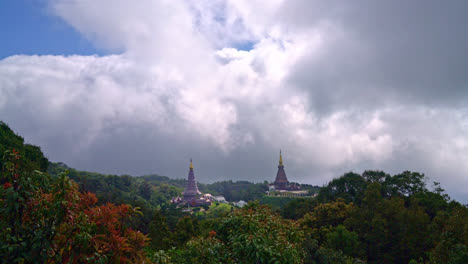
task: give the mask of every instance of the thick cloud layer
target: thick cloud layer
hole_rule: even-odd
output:
[[[52,160],[64,162],[79,169],[111,173],[158,173],[175,177],[186,177],[188,158],[193,157],[198,180],[206,182],[228,179],[257,181],[274,180],[279,148],[283,150],[289,180],[321,185],[349,170],[382,169],[390,173],[413,170],[425,173],[434,181],[440,181],[452,197],[468,202],[468,192],[462,187],[468,183],[468,73],[467,34],[465,30],[467,5],[464,1],[445,3],[435,1],[389,2],[361,1],[351,3],[295,0],[291,1],[180,1],[106,1],[50,0],[49,9],[88,38],[98,47],[116,54],[109,56],[12,56],[0,61],[0,117],[32,143],[40,145]]]

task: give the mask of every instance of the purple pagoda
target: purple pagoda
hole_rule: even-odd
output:
[[[281,151],[280,152],[280,157],[279,162],[277,175],[274,184],[274,186],[276,190],[288,190],[289,184],[284,168]]]
[[[212,202],[211,198],[213,197],[209,194],[202,195],[198,188],[195,178],[193,167],[192,160],[190,160],[190,165],[187,185],[184,192],[182,193],[183,197],[182,198],[178,196],[171,199],[171,202],[180,206],[186,205],[194,207],[207,205],[208,207]]]
[[[300,186],[294,183],[290,184],[288,180],[285,172],[283,163],[281,149],[280,151],[280,155],[278,169],[275,181],[272,185],[269,186],[274,187],[274,190],[281,191],[298,191],[301,189]]]
[[[192,160],[190,160],[190,165],[187,185],[184,192],[183,193],[183,201],[186,202],[190,202],[198,197],[201,193],[198,189],[197,184],[195,178],[193,167]]]

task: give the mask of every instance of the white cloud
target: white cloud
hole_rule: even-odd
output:
[[[33,143],[41,145],[53,160],[82,164],[85,168],[116,173],[124,171],[138,174],[148,171],[144,168],[165,168],[160,172],[180,177],[174,155],[200,155],[213,164],[199,179],[206,180],[233,178],[255,180],[271,179],[273,175],[264,175],[267,153],[283,148],[291,180],[322,184],[348,170],[383,169],[393,173],[408,169],[423,171],[446,186],[454,194],[465,199],[468,195],[458,182],[466,182],[468,151],[468,118],[464,107],[435,107],[422,101],[410,102],[406,93],[392,88],[404,82],[385,83],[387,71],[374,63],[374,45],[352,28],[347,32],[347,24],[336,20],[336,15],[348,12],[350,8],[317,6],[317,17],[306,18],[290,13],[302,5],[308,8],[312,5],[298,1],[203,1],[106,1],[50,0],[50,7],[56,14],[100,47],[117,53],[110,56],[13,56],[0,61],[0,115]],[[96,149],[103,151],[102,156],[112,156],[131,145],[158,150],[139,153],[118,153],[121,163],[101,158],[83,161],[83,156],[93,156]],[[251,170],[250,174],[238,175],[239,166],[222,160],[234,160],[243,155],[249,157],[242,166]],[[251,50],[240,50],[235,47],[245,42],[254,43]],[[385,77],[363,76],[367,73]],[[316,105],[325,105],[323,111]]]

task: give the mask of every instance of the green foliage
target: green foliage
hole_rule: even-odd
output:
[[[132,219],[131,224],[133,228],[141,231],[147,233],[153,215],[153,211],[159,208],[170,206],[170,199],[180,194],[182,189],[168,184],[164,182],[158,182],[154,180],[156,176],[148,177],[134,177],[127,175],[118,176],[116,175],[106,175],[76,170],[69,167],[62,163],[51,163],[49,169],[50,175],[57,175],[67,170],[69,177],[78,183],[81,191],[88,191],[96,194],[100,204],[104,204],[108,202],[117,203],[124,203],[132,206],[141,208],[142,217]],[[167,178],[161,176],[162,179]]]
[[[172,244],[172,234],[169,230],[169,226],[168,226],[166,217],[164,216],[160,210],[155,210],[153,217],[149,226],[149,231],[148,235],[151,240],[150,243],[152,249],[159,250],[165,250],[170,248]]]
[[[160,186],[158,185],[164,184],[174,186],[182,189],[186,187],[187,183],[187,179],[172,179],[168,177],[153,174],[151,175],[146,175],[138,177],[139,178],[155,186]]]
[[[333,264],[345,264],[360,263],[364,263],[359,260],[355,260],[351,257],[347,256],[341,251],[339,251],[324,247],[319,247],[315,252],[315,259],[316,260],[311,263]]]
[[[163,182],[158,182],[154,180],[154,176],[134,177],[127,175],[118,176],[116,175],[106,175],[102,174],[76,170],[69,167],[62,163],[50,163],[49,173],[52,175],[57,175],[65,171],[69,171],[69,177],[78,183],[82,191],[88,191],[96,193],[101,203],[112,202],[125,202],[134,205],[151,209],[159,208],[170,204],[170,199],[175,196],[180,195],[183,189]],[[168,177],[159,176],[163,179]]]
[[[173,251],[171,259],[174,263],[208,264],[229,263],[238,263],[233,260],[230,252],[223,242],[213,236],[210,236],[206,238],[195,238],[189,241],[182,249]]]
[[[290,202],[301,198],[295,197],[291,197],[275,196],[271,196],[263,195],[259,200],[260,204],[269,205],[273,208],[276,209],[280,209],[286,205]]]
[[[318,194],[321,188],[322,187],[308,184],[303,184],[295,183],[301,187],[301,190],[306,191],[308,191],[308,194],[311,195]]]
[[[143,181],[140,185],[139,188],[139,192],[142,197],[147,200],[149,200],[151,198],[152,192],[152,187],[147,181]]]
[[[239,181],[235,182],[231,181],[224,181],[220,182],[216,182],[212,184],[199,184],[199,188],[201,192],[224,196],[226,200],[231,202],[243,200],[248,202],[249,201],[258,200],[262,198],[268,189],[267,185],[263,183],[253,183],[246,181]]]
[[[213,205],[189,216],[168,202],[169,198],[180,194],[181,189],[172,185],[171,180],[161,177],[139,178],[129,177],[124,180],[116,176],[90,175],[86,177],[77,177],[86,188],[95,185],[98,190],[111,189],[112,196],[105,192],[101,196],[111,201],[120,200],[142,205],[143,210],[147,210],[139,224],[142,230],[147,230],[153,239],[151,255],[154,262],[169,263],[228,263],[232,262],[289,263],[292,259],[283,259],[271,252],[281,252],[282,256],[295,256],[296,261],[308,263],[362,263],[362,259],[370,263],[407,263],[411,261],[438,263],[462,263],[466,256],[465,251],[467,243],[465,232],[467,219],[466,208],[449,199],[437,183],[432,193],[425,186],[424,174],[405,172],[392,176],[380,171],[367,171],[362,174],[349,173],[322,188],[317,200],[291,197],[271,197],[257,192],[260,201],[249,203],[244,209],[231,212],[227,204]],[[261,225],[274,226],[270,221],[285,221],[282,217],[269,211],[259,215],[270,215],[264,219],[248,218],[245,212],[257,212],[260,203],[267,204],[280,211],[283,217],[298,220],[297,231],[304,235],[290,248],[276,248],[277,243],[282,245],[286,242],[274,235],[270,228]],[[236,186],[260,186],[243,182],[223,182],[202,187],[214,194],[220,194],[232,198]],[[211,229],[219,232],[214,236],[205,236]],[[280,250],[291,250],[286,253]],[[153,212],[159,207],[158,213]]]
[[[185,216],[180,219],[179,220],[175,228],[174,235],[174,241],[178,246],[183,245],[188,241],[194,237],[199,234],[200,229],[199,228],[198,221],[195,219],[193,219],[189,216]]]
[[[182,246],[168,251],[169,258],[172,263],[302,263],[303,253],[300,243],[303,238],[303,234],[300,229],[299,225],[292,221],[283,219],[278,215],[272,212],[270,208],[253,203],[246,209],[239,209],[230,213],[218,221],[216,228],[217,232],[213,230],[209,232],[208,236],[200,237],[194,237]],[[184,217],[179,222],[183,226],[190,226],[190,218]],[[178,225],[177,230],[192,229],[180,227]]]
[[[336,250],[340,250],[344,254],[349,256],[360,255],[356,253],[361,250],[361,247],[357,233],[348,230],[342,225],[337,226],[334,230],[326,234],[326,247],[332,249]]]
[[[406,171],[392,176],[381,171],[366,171],[361,175],[351,172],[333,180],[321,189],[317,198],[273,197],[264,194],[268,182],[256,184],[243,181],[236,182],[226,181],[200,186],[201,191],[223,196],[230,201],[244,200],[249,202],[243,209],[235,209],[230,205],[220,203],[186,212],[170,202],[171,198],[180,194],[186,184],[186,179],[173,179],[157,175],[148,175],[140,177],[105,175],[74,170],[61,163],[49,163],[38,147],[27,144],[4,124],[0,122],[0,150],[6,154],[1,157],[0,194],[0,263],[148,263],[145,253],[154,263],[468,263],[468,208],[451,199],[436,182],[431,191],[426,188],[424,174]],[[148,234],[151,240],[143,252],[147,237],[136,229]],[[302,185],[303,189],[318,191],[317,187]],[[49,174],[40,171],[47,169]]]
[[[366,187],[366,182],[362,176],[352,172],[350,172],[345,174],[341,177],[333,180],[326,186],[321,189],[317,198],[321,202],[332,201],[341,198],[348,202],[360,203],[364,191]]]
[[[431,245],[429,229],[430,219],[421,207],[415,204],[408,207],[402,197],[393,197],[389,199],[384,199],[381,194],[381,188],[379,183],[373,183],[368,187],[361,205],[347,221],[346,224],[356,231],[362,239],[367,249],[367,259],[371,262],[378,262],[384,260],[394,263],[404,263],[408,262],[412,259],[417,259],[425,257],[425,252]]]
[[[232,258],[238,263],[300,263],[303,256],[303,252],[299,245],[303,237],[303,233],[300,229],[298,224],[292,221],[283,219],[278,215],[272,212],[270,208],[263,206],[258,207],[238,210],[235,211],[222,220],[217,237],[226,244],[232,254]]]
[[[383,195],[386,197],[398,196],[401,197],[408,197],[418,193],[423,192],[427,190],[425,186],[424,178],[424,174],[421,174],[417,172],[404,171],[403,173],[395,175],[392,177],[386,177],[385,181],[382,183]]]
[[[352,202],[348,204],[342,199],[340,198],[333,202],[317,205],[314,210],[304,216],[301,220],[302,226],[309,228],[312,230],[317,230],[321,228],[327,228],[336,227],[339,225],[343,224],[345,220],[349,217],[354,210],[354,206]]]
[[[427,192],[424,180],[424,175],[416,172],[405,171],[397,175],[391,176],[381,171],[365,171],[362,176],[356,173],[351,172],[347,173],[340,177],[332,180],[329,184],[321,189],[317,198],[321,202],[326,202],[336,200],[337,198],[341,198],[348,202],[352,202],[356,204],[360,204],[363,198],[364,193],[368,185],[375,184],[379,184],[382,196],[386,198],[395,197],[399,197],[408,198],[417,194]]]
[[[20,165],[21,157],[17,151],[5,151],[3,159],[5,162],[2,173],[0,178],[4,184],[0,191],[0,255],[6,262],[16,263],[22,261],[44,260],[48,258],[48,254],[47,250],[50,249],[52,241],[55,235],[54,230],[57,229],[59,223],[55,221],[44,221],[41,218],[56,214],[59,218],[64,215],[64,211],[61,206],[65,201],[64,192],[64,188],[68,186],[62,177],[59,182],[54,182],[51,178],[37,171],[22,171]],[[34,211],[32,215],[28,215],[29,204],[42,189],[53,191],[57,193],[54,200],[46,202],[47,207],[38,208],[38,211]],[[34,226],[30,224],[31,220],[37,220]]]
[[[392,176],[380,171],[365,171],[362,176],[354,173],[349,173],[337,179],[331,181],[329,185],[322,188],[318,198],[323,204],[316,206],[300,220],[303,226],[308,228],[308,236],[304,243],[304,247],[308,253],[305,263],[345,263],[344,261],[363,259],[370,263],[407,263],[411,261],[418,263],[464,263],[466,255],[465,251],[468,244],[467,236],[468,232],[468,208],[450,200],[438,183],[434,183],[434,192],[429,191],[425,185],[425,178],[423,174],[408,171]],[[285,206],[287,210],[285,215],[294,215],[295,211]],[[352,201],[356,203],[351,207],[345,204]]]
[[[306,199],[301,198],[297,199],[294,199],[290,201],[281,208],[281,214],[284,218],[296,220],[302,218],[306,214],[310,212],[317,206],[318,202],[316,199]]]
[[[163,250],[154,250],[150,248],[146,248],[146,253],[148,257],[151,261],[152,263],[161,264],[169,264],[173,263],[171,260],[171,253],[168,252]]]
[[[28,144],[24,144],[24,139],[16,134],[4,123],[0,121],[0,171],[3,171],[3,165],[6,161],[3,156],[4,152],[13,150],[17,151],[21,157],[21,170],[28,171],[38,170],[41,171],[46,171],[48,167],[49,161],[43,154],[40,147]]]
[[[468,208],[460,206],[456,206],[446,213],[440,212],[434,219],[435,224],[433,226],[433,230],[439,233],[440,237],[436,238],[435,242],[435,246],[431,252],[431,263],[464,263],[462,262],[458,262],[468,257]]]
[[[456,244],[451,250],[449,254],[449,259],[447,263],[450,264],[459,264],[468,263],[468,246],[465,244]]]
[[[229,204],[223,203],[215,203],[210,206],[209,207],[207,212],[206,210],[206,213],[203,218],[217,218],[222,217],[226,215],[231,211],[233,207]]]
[[[5,183],[0,190],[0,258],[7,263],[78,263],[126,262],[140,263],[146,260],[142,250],[146,242],[146,237],[139,232],[134,231],[127,226],[127,221],[133,214],[138,214],[138,210],[127,205],[116,206],[112,204],[107,204],[103,206],[94,206],[97,200],[94,194],[79,192],[76,184],[63,174],[53,177],[38,171],[29,171],[21,168],[21,157],[17,151],[5,151],[3,171],[0,178]]]

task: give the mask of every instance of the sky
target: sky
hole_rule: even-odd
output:
[[[77,169],[104,173],[140,175],[154,173],[180,179],[187,176],[189,160],[193,159],[197,180],[205,183],[224,180],[274,181],[281,148],[286,172],[290,181],[321,185],[349,171],[380,170],[393,174],[408,170],[424,173],[428,178],[428,187],[435,181],[440,182],[450,196],[464,203],[468,202],[468,68],[468,15],[468,1],[394,1],[236,0],[141,0],[137,2],[128,0],[12,0],[0,2],[0,118],[29,143],[39,145],[51,161],[65,163]]]

